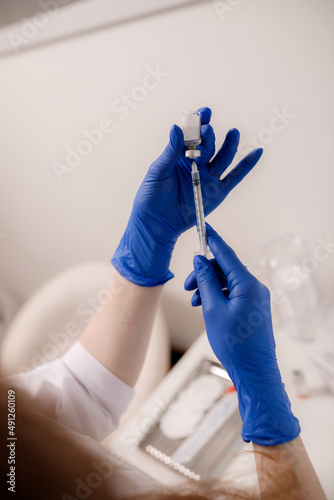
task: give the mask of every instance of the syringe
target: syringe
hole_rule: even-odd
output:
[[[206,232],[205,220],[203,204],[199,172],[196,164],[193,159],[192,166],[192,172],[191,172],[193,188],[194,197],[196,214],[197,228],[200,244],[200,254],[207,257],[209,252],[208,250]]]
[[[200,130],[201,124],[200,112],[186,111],[181,114],[181,124],[184,136],[184,140],[186,147],[185,156],[193,160],[192,163],[192,170],[191,172],[194,196],[197,227],[200,243],[200,254],[207,257],[209,253],[207,243],[205,221],[199,172],[196,164],[194,160],[202,155],[198,147],[201,142]]]

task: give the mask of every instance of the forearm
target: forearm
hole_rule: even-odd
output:
[[[298,498],[298,500],[326,500],[327,498],[325,494],[310,460],[304,446],[300,436],[295,439],[281,445],[271,446],[261,446],[253,443],[257,471],[261,495],[262,497],[267,498],[271,491],[275,491],[286,492],[286,497],[290,498],[291,492],[296,493],[291,498]]]
[[[110,298],[101,305],[95,316],[88,325],[80,338],[80,342],[94,357],[119,378],[133,387],[140,373],[144,361],[159,300],[163,286],[149,287],[139,286],[125,279],[115,270],[110,285]]]

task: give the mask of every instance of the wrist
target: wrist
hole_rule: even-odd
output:
[[[300,434],[300,427],[298,419],[295,417],[291,409],[291,403],[282,382],[263,389],[263,387],[259,388],[252,392],[241,390],[238,393],[240,415],[242,419],[243,425],[241,434],[243,439],[247,442],[251,441],[262,446],[271,446],[285,443],[294,439]]]
[[[112,264],[123,277],[137,285],[150,287],[162,285],[174,276],[169,267],[172,254],[177,238],[172,241],[169,239],[162,240],[161,237],[165,233],[157,224],[156,227],[143,224],[138,218],[135,222],[131,216],[127,227],[111,261]]]

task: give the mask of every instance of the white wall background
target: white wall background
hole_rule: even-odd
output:
[[[0,163],[1,167],[0,232],[8,235],[0,244],[0,282],[9,285],[25,299],[46,280],[66,267],[88,260],[110,258],[124,230],[135,193],[149,165],[160,153],[166,144],[171,124],[178,121],[181,111],[206,105],[212,108],[217,140],[219,144],[230,127],[238,127],[243,140],[259,134],[270,123],[274,108],[281,110],[285,107],[295,118],[267,144],[260,164],[208,219],[247,264],[259,260],[264,242],[286,232],[297,232],[306,238],[312,251],[318,237],[333,236],[333,131],[334,101],[333,33],[334,3],[330,0],[251,0],[226,3],[231,9],[221,19],[211,2],[200,3],[139,19],[78,37],[8,55],[0,59]],[[202,329],[201,312],[190,307],[190,296],[183,289],[183,281],[192,267],[192,256],[198,245],[195,229],[180,238],[170,267],[177,277],[166,285],[164,305],[168,312],[175,344],[181,347],[188,345]],[[115,130],[70,174],[63,176],[64,182],[59,183],[51,167],[53,161],[64,161],[67,146],[75,147],[83,139],[82,130],[95,128],[101,119],[107,117],[115,124]],[[141,83],[148,67],[158,66],[169,75],[123,120],[109,108],[111,103]],[[317,277],[323,294],[333,285],[334,261],[332,257],[319,266]]]

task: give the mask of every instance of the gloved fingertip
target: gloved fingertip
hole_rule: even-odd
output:
[[[210,108],[206,107],[202,107],[198,109],[198,111],[201,115],[201,124],[208,124],[210,121],[212,115],[212,111]]]
[[[190,281],[189,276],[188,276],[185,281],[184,284],[184,288],[186,291],[190,291],[191,290],[190,285]]]
[[[184,138],[182,130],[178,125],[174,124],[171,129],[170,132],[170,142],[171,146],[175,152],[179,154],[183,154],[184,146]]]
[[[197,307],[202,305],[201,298],[197,290],[193,295],[191,300],[191,304],[193,307]]]
[[[177,125],[175,124],[172,125],[170,132],[170,140],[175,140],[179,141],[184,142],[183,133],[182,129]]]
[[[264,148],[258,148],[257,150],[258,152],[258,156],[259,154],[258,159],[260,159],[262,155],[264,150],[262,149]]]
[[[224,240],[221,237],[206,221],[206,229],[208,245],[211,251],[213,252],[213,245],[217,245],[217,243],[221,243],[225,244]]]
[[[201,255],[195,255],[193,261],[195,271],[200,271],[206,269],[207,269],[209,261],[203,256]]]
[[[254,165],[256,164],[261,157],[263,153],[263,148],[257,148],[250,152],[243,160],[245,163],[250,164],[254,163]]]
[[[238,129],[234,128],[233,128],[229,130],[228,134],[233,135],[233,136],[239,143],[240,137],[240,133]]]
[[[197,307],[202,305],[201,299],[199,298],[198,300],[197,298],[191,301],[191,305],[194,307]]]
[[[212,227],[209,223],[205,222],[206,228],[207,236],[218,236],[218,234]]]
[[[213,128],[210,124],[204,124],[206,125],[201,125],[201,135],[202,141],[209,142],[214,142],[215,140],[215,134]]]

